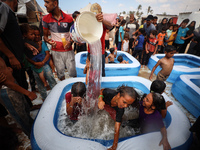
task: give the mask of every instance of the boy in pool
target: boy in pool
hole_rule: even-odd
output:
[[[118,60],[120,64],[129,64],[129,61],[123,60],[123,57],[122,56],[118,56],[117,60]]]
[[[164,92],[166,85],[164,82],[165,81],[158,80],[154,80],[151,85],[150,87],[150,91],[153,92],[155,92],[161,94]],[[165,102],[164,97],[163,98],[161,102],[160,107],[161,108],[160,112],[162,116],[162,118],[165,118],[167,113],[167,107],[168,107],[173,104],[171,101],[169,101]]]
[[[149,79],[152,80],[153,74],[157,67],[159,66],[163,69],[157,74],[157,80],[166,81],[170,74],[173,68],[174,62],[174,58],[171,58],[175,55],[173,54],[176,53],[176,48],[174,46],[168,45],[165,49],[165,57],[164,57],[158,61],[156,65],[153,68],[150,75]]]
[[[65,97],[66,103],[66,110],[67,114],[70,118],[70,119],[72,122],[76,122],[78,119],[78,117],[81,111],[82,107],[82,100],[85,98],[86,90],[85,84],[81,82],[77,82],[72,85],[71,92],[66,93]]]
[[[115,63],[114,60],[116,58],[117,54],[117,49],[116,52],[114,48],[110,48],[110,54],[108,55],[109,63]]]

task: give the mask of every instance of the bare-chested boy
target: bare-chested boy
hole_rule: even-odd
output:
[[[172,58],[174,55],[175,52],[176,54],[176,48],[174,46],[170,45],[168,45],[165,49],[165,57],[164,57],[158,61],[156,65],[153,68],[150,75],[149,79],[151,80],[154,72],[159,65],[161,65],[159,66],[163,69],[159,72],[158,72],[157,76],[157,80],[166,81],[170,74],[173,68],[174,63],[174,59]]]
[[[116,52],[114,48],[110,48],[110,54],[108,55],[109,63],[114,63],[114,59],[116,58],[117,54],[117,49]]]

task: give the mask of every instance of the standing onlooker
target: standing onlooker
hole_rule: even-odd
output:
[[[129,54],[129,42],[130,44],[129,38],[129,34],[127,33],[125,33],[123,42],[122,43],[122,51],[128,52]]]
[[[129,44],[129,48],[132,49],[132,44],[134,40],[132,37],[133,33],[134,35],[135,33],[138,29],[139,28],[139,24],[135,21],[134,14],[130,14],[130,20],[126,25],[127,28],[129,28],[129,33],[128,31],[129,37],[130,38],[129,41],[130,41]]]
[[[157,23],[158,18],[159,17],[155,16],[153,18],[153,24],[156,28],[158,24]]]
[[[163,53],[164,51],[164,40],[166,33],[166,27],[163,27],[161,33],[159,33],[157,37],[158,41],[158,47],[157,52],[159,53]]]
[[[52,54],[58,77],[61,81],[65,79],[65,69],[66,67],[69,73],[69,76],[74,77],[76,77],[75,57],[74,51],[72,49],[72,43],[73,43],[70,38],[70,34],[69,32],[70,28],[73,24],[73,18],[70,16],[66,14],[61,10],[59,8],[58,4],[58,0],[45,0],[45,5],[44,5],[49,13],[49,14],[43,17],[43,28],[44,40],[51,45],[52,45]],[[63,45],[61,37],[61,33],[62,35],[63,33],[66,40],[66,44],[64,45]],[[51,32],[51,39],[48,38],[48,33],[49,29]]]
[[[142,65],[146,65],[145,66],[148,64],[149,60],[149,59],[153,53],[153,55],[156,53],[158,40],[156,38],[157,32],[158,31],[154,30],[152,32],[151,30],[150,36],[147,41],[145,47],[145,53],[143,55]]]
[[[156,28],[158,32],[158,33],[162,32],[162,28],[164,27],[167,28],[167,18],[163,18],[161,22],[161,23],[158,24]]]
[[[110,33],[109,29],[106,30],[105,41],[105,50],[109,50],[110,43],[109,40]]]
[[[87,48],[86,43],[74,43],[74,53],[76,50],[77,54],[78,52],[87,51]],[[75,19],[79,16],[77,15],[80,15],[80,12],[79,11],[75,11],[72,15],[72,16],[75,22],[77,20]]]
[[[176,25],[173,25],[173,30],[171,34],[168,38],[168,39],[167,41],[166,39],[167,45],[172,45],[176,38],[178,29],[178,24],[174,24]]]
[[[167,24],[167,28],[168,30],[170,26],[173,25],[173,18],[170,18]]]
[[[115,31],[115,36],[114,45],[115,43],[117,48],[118,46],[118,39],[119,33],[119,29],[121,22],[119,17],[116,18]]]
[[[119,29],[118,43],[118,48],[117,46],[118,50],[121,50],[122,40],[123,42],[124,36],[124,32],[125,34],[124,28],[126,21],[127,20],[122,20],[121,25]]]
[[[141,64],[141,58],[143,49],[144,39],[144,35],[143,37],[144,32],[145,32],[143,28],[139,29],[138,33],[138,37],[136,41],[136,45],[135,43],[136,47],[135,45],[135,50],[132,55],[133,55],[133,57],[137,58],[137,55],[139,55],[139,61]]]
[[[143,26],[143,27],[145,30],[147,37],[149,37],[151,32],[152,31],[157,29],[155,27],[152,23],[153,17],[154,16],[150,15],[146,18],[146,22]]]
[[[193,36],[193,34],[190,36],[186,38],[185,37],[187,33],[188,30],[189,32],[189,28],[186,27],[187,23],[188,25],[189,19],[184,19],[182,23],[181,22],[181,26],[178,30],[178,32],[175,40],[174,45],[176,48],[178,53],[181,49],[181,48],[183,45],[186,39],[188,39]]]

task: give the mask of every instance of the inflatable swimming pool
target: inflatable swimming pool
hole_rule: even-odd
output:
[[[139,72],[140,68],[140,63],[132,56],[128,53],[122,51],[118,51],[117,54],[117,56],[115,59],[116,64],[105,64],[105,72],[106,76],[137,76]],[[87,52],[79,52],[81,53],[77,53],[75,56],[76,63],[77,77],[85,77],[86,75],[82,73],[85,67],[87,55]],[[122,56],[124,60],[129,61],[129,64],[119,64],[119,63],[116,58],[121,55]]]
[[[200,75],[181,75],[176,81],[173,85],[172,88],[172,93],[177,100],[192,114],[197,118],[199,117],[200,113]]]
[[[86,78],[70,78],[59,83],[55,86],[44,102],[42,107],[39,112],[35,121],[32,129],[31,140],[32,149],[35,150],[92,150],[105,150],[113,144],[113,140],[89,139],[85,139],[77,138],[65,135],[61,133],[57,127],[59,112],[60,112],[61,104],[64,99],[65,93],[69,91],[73,83],[79,81],[84,82]],[[168,108],[168,112],[165,119],[167,131],[168,139],[172,149],[176,149],[187,150],[191,143],[192,137],[189,131],[190,125],[189,121],[185,114],[174,104]],[[161,132],[153,132],[146,134],[140,135],[124,138],[120,138],[117,150],[128,150],[132,149],[139,150],[143,149],[144,150],[161,150],[164,148],[158,145],[161,139]],[[131,76],[127,79],[125,75],[124,77],[106,77],[102,78],[102,88],[115,88],[123,84],[134,87],[148,94],[151,82],[148,80],[141,77]],[[164,93],[163,95],[166,101],[170,100]]]
[[[168,79],[166,80],[169,82],[174,83],[179,76],[183,74],[196,74],[200,75],[200,67],[199,69],[200,63],[200,57],[194,55],[188,54],[175,54],[173,57],[175,60],[174,66],[172,71]],[[166,55],[164,54],[157,54],[153,56],[149,59],[148,67],[151,71],[152,70],[154,66],[155,66],[159,59],[163,58]],[[157,73],[162,69],[160,68],[162,67],[158,66],[154,73],[157,75]]]

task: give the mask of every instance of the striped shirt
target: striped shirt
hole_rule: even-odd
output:
[[[70,41],[70,32],[69,34],[70,28],[73,24],[73,18],[70,16],[66,14],[61,10],[61,16],[59,20],[58,20],[52,16],[52,14],[50,13],[47,15],[43,17],[43,29],[49,29],[51,32],[51,36],[52,40],[56,42],[56,48],[52,48],[53,51],[58,51],[62,52],[66,51],[70,51],[72,50],[72,46],[70,46],[70,48],[66,50],[65,48],[64,50],[63,44],[61,38],[61,34],[64,34],[66,41]]]

